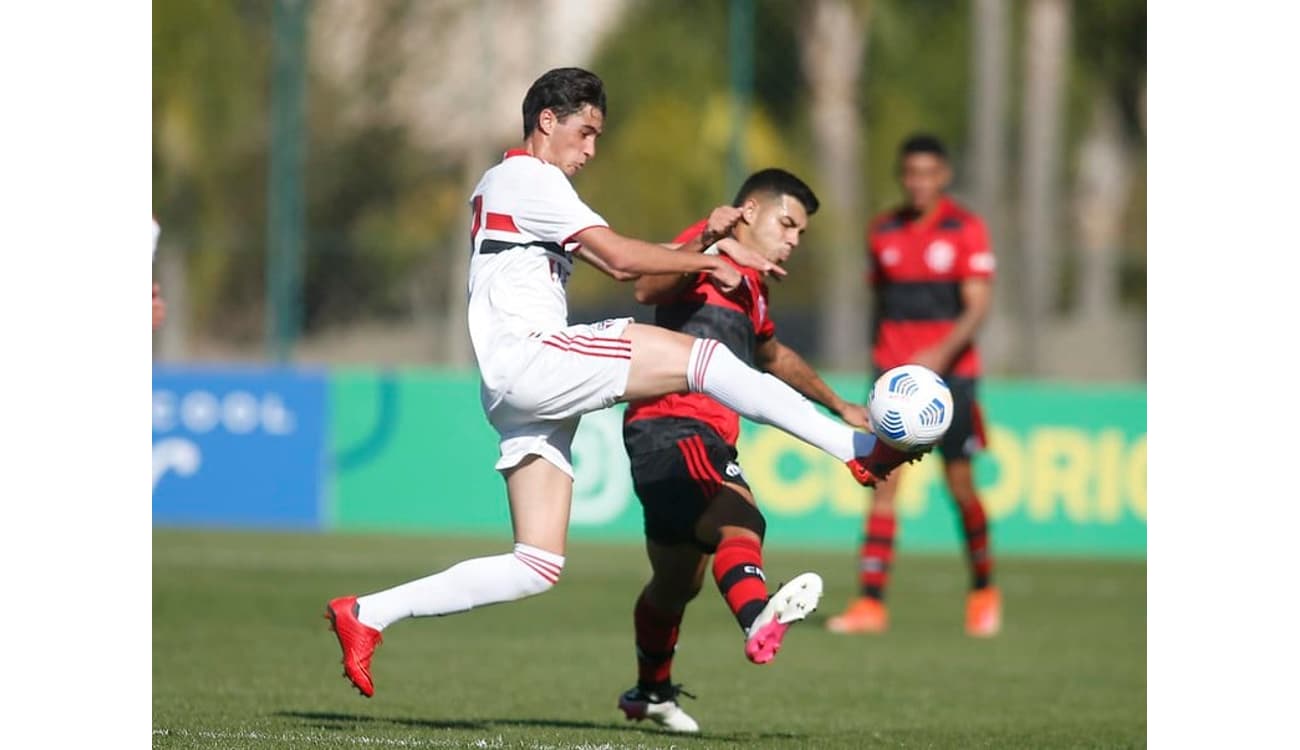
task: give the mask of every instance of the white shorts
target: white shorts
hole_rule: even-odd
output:
[[[580,324],[505,341],[491,353],[486,367],[480,362],[482,379],[481,400],[487,417],[500,436],[500,458],[494,467],[501,472],[514,467],[529,455],[539,455],[572,476],[571,444],[582,414],[612,406],[625,394],[630,369],[631,341],[621,337],[633,318],[617,318],[590,324]]]

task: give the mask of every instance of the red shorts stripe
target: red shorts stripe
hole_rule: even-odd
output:
[[[708,453],[700,435],[694,435],[690,439],[695,446],[704,468],[707,474],[712,481],[720,485],[724,482],[723,478],[717,473],[716,469],[708,459]]]
[[[693,439],[689,438],[678,441],[678,445],[686,462],[689,475],[696,481],[705,497],[712,497],[718,492],[719,486],[710,475],[716,476],[716,472],[712,472],[712,468],[708,463],[707,454],[703,453],[701,444],[697,444],[698,436]]]
[[[591,350],[573,347],[567,347],[548,340],[541,342],[545,345],[567,353],[573,353],[588,356],[624,359],[631,360],[630,349],[619,353],[619,350],[599,350],[595,351]]]
[[[631,352],[631,342],[619,339],[602,339],[591,337],[569,337],[563,334],[555,334],[550,340],[555,341],[570,347],[576,347],[580,346],[595,349],[606,349]]]

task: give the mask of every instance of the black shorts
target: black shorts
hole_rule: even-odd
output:
[[[662,544],[696,543],[694,528],[708,504],[726,481],[749,489],[737,461],[737,451],[710,427],[702,422],[686,418],[662,417],[632,421],[624,425],[624,444],[629,457],[634,488],[643,509],[645,535],[649,540]]]
[[[977,379],[969,377],[948,376],[943,379],[948,386],[953,398],[954,412],[952,424],[937,448],[946,461],[961,460],[969,460],[987,446],[987,441],[982,411],[976,397]],[[880,374],[876,372],[877,380]]]

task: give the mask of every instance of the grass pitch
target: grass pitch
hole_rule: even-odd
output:
[[[443,618],[409,619],[389,629],[373,663],[377,696],[362,699],[341,675],[338,647],[321,614],[330,596],[375,590],[447,567],[466,557],[505,552],[509,541],[405,536],[313,535],[156,530],[153,540],[153,747],[158,748],[604,748],[1126,748],[1146,745],[1146,563],[999,558],[996,575],[1005,599],[1004,633],[987,642],[969,639],[961,632],[967,571],[957,548],[947,557],[900,556],[895,562],[890,597],[892,631],[880,637],[833,636],[823,622],[846,602],[854,590],[854,551],[768,550],[765,567],[772,585],[807,569],[822,573],[828,587],[819,611],[791,631],[777,660],[761,667],[746,662],[739,631],[710,579],[686,615],[673,676],[699,698],[682,702],[704,729],[699,736],[668,735],[625,721],[615,707],[618,694],[636,681],[631,624],[632,604],[648,570],[640,545],[572,544],[560,586],[543,596]]]

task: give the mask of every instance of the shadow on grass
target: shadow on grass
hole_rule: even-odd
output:
[[[317,728],[341,730],[355,729],[363,725],[386,724],[436,730],[488,730],[494,727],[528,727],[629,732],[637,732],[658,737],[675,736],[641,723],[628,725],[623,723],[523,718],[485,718],[474,720],[441,720],[406,717],[390,717],[314,711],[277,711],[274,716],[301,720]],[[787,732],[749,732],[738,734],[717,734],[702,732],[688,738],[743,745],[758,739],[783,739],[797,741],[808,739],[803,735]]]

